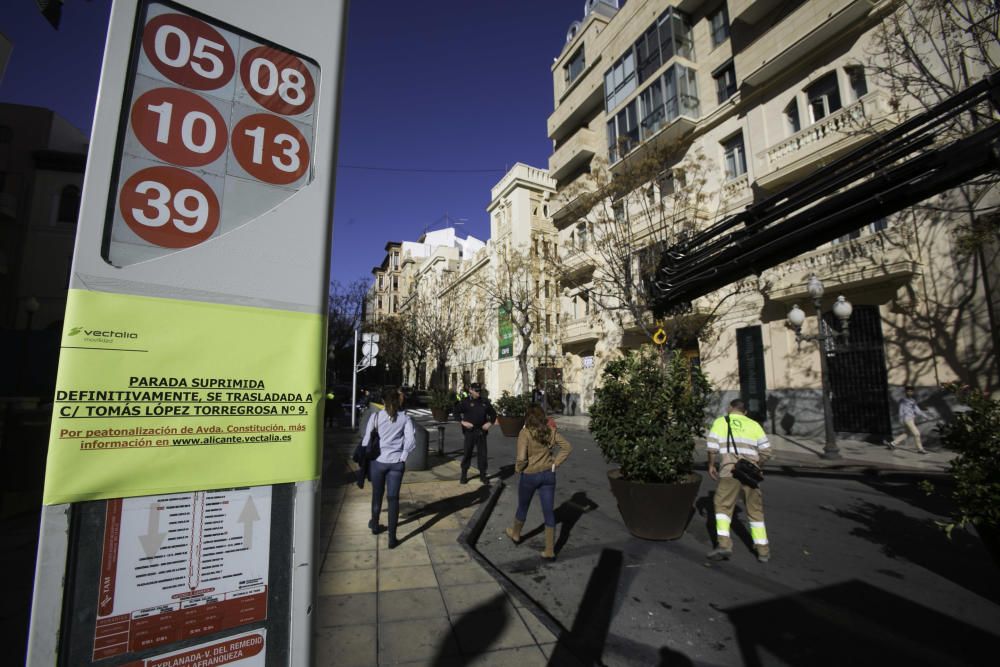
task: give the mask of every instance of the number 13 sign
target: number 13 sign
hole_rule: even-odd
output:
[[[167,2],[147,2],[132,55],[132,73],[123,116],[102,254],[114,266],[127,266],[195,246],[229,233],[278,205],[310,182],[319,67],[311,60]]]

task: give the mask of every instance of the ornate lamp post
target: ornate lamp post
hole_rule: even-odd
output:
[[[795,304],[788,313],[787,318],[788,325],[796,332],[796,341],[801,344],[802,340],[815,341],[819,344],[821,379],[824,413],[825,441],[823,457],[827,459],[841,459],[836,439],[836,435],[833,424],[833,415],[828,373],[827,346],[835,347],[841,337],[846,345],[849,335],[849,319],[853,309],[851,303],[841,294],[832,307],[833,314],[843,325],[843,331],[837,331],[825,325],[822,312],[822,297],[825,289],[819,278],[813,274],[807,284],[807,290],[813,301],[818,321],[818,333],[806,335],[800,332],[807,314]]]

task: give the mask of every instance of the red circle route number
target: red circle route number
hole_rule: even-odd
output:
[[[203,179],[183,169],[157,166],[140,170],[126,180],[119,195],[119,207],[126,224],[141,238],[155,245],[168,248],[186,248],[194,246],[206,240],[215,232],[220,220],[220,208],[218,200],[214,192]]]
[[[315,95],[315,85],[307,66],[297,57],[284,51],[265,46],[260,46],[250,50],[243,56],[240,66],[240,75],[242,83],[249,93],[262,107],[273,112],[285,115],[298,115],[311,108]]]
[[[232,151],[240,165],[254,178],[272,184],[285,185],[295,182],[306,172],[309,164],[309,146],[306,139],[296,127],[283,118],[269,114],[253,114],[240,120],[233,129],[231,141]]]
[[[154,67],[171,81],[182,86],[198,90],[215,90],[227,84],[235,73],[235,57],[229,43],[211,26],[193,17],[179,14],[164,14],[152,18],[145,26],[142,40],[143,50]]]
[[[131,112],[132,129],[142,145],[154,155],[167,162],[188,167],[203,166],[216,160],[224,152],[228,138],[228,130],[224,119],[215,106],[199,95],[185,90],[169,88],[159,88],[147,92],[140,96],[133,105]]]

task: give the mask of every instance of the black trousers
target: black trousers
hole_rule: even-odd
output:
[[[470,466],[472,458],[472,451],[476,448],[477,456],[477,467],[481,477],[485,477],[487,473],[488,460],[487,459],[487,433],[480,428],[476,428],[464,433],[464,453],[461,463],[461,467],[463,474],[467,472]]]

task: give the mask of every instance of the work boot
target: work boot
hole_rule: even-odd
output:
[[[464,469],[461,471],[460,484],[468,484],[468,479],[467,470]]]
[[[706,558],[710,560],[716,561],[729,560],[733,553],[731,549],[724,549],[719,546],[706,554]]]
[[[758,554],[757,556],[757,560],[761,563],[767,563],[769,562],[770,558],[769,554]]]
[[[546,559],[554,560],[556,556],[554,549],[555,537],[555,528],[546,526],[544,530],[545,544],[545,549],[541,552],[541,556]]]
[[[505,531],[508,536],[515,544],[519,544],[521,540],[521,532],[524,522],[515,519],[512,526],[505,529]]]

